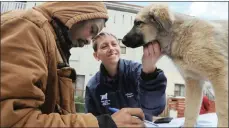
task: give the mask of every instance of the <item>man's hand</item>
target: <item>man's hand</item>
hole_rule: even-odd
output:
[[[142,60],[143,72],[147,74],[150,73],[154,72],[156,68],[156,62],[158,61],[162,54],[158,42],[154,42],[149,44],[143,48],[143,55]]]
[[[115,113],[111,116],[114,122],[116,123],[117,127],[128,127],[126,128],[133,127],[145,127],[144,123],[145,122],[141,120],[144,120],[144,114],[142,110],[143,109],[137,108],[124,108],[119,111]],[[135,116],[139,117],[139,118],[133,117]],[[140,117],[142,119],[139,119]]]

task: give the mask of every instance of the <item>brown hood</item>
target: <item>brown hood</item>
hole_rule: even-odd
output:
[[[108,19],[108,14],[107,10],[105,6],[102,2],[48,2],[33,8],[41,12],[51,21],[51,17],[56,17],[70,29],[72,26],[74,24],[80,21],[91,19],[102,18]]]

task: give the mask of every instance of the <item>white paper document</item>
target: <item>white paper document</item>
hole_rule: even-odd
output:
[[[152,122],[145,120],[144,123],[146,127],[158,127],[160,126]]]
[[[198,120],[197,118],[197,122],[195,126],[196,127],[217,127],[217,123],[218,119],[216,113],[209,113],[207,114],[199,115]],[[186,118],[174,118],[170,123],[156,124],[152,122],[146,121],[145,122],[145,126],[149,128],[150,127],[179,127],[183,126],[185,119]]]

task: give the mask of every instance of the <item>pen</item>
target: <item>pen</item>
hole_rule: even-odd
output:
[[[108,109],[112,112],[114,113],[120,110],[116,108],[109,107]],[[136,116],[132,116],[140,119],[142,119]]]
[[[108,109],[112,112],[114,113],[120,110],[116,108],[109,107]]]
[[[118,111],[119,111],[119,109],[110,107],[108,107],[109,110],[114,113]],[[143,121],[146,123],[148,123],[158,127],[158,125],[152,122],[145,120]],[[137,118],[141,119],[140,118],[136,116],[132,116]]]

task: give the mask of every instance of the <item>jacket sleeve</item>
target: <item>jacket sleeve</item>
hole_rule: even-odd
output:
[[[96,116],[100,115],[99,114],[97,110],[96,109],[95,101],[94,101],[92,97],[92,93],[87,85],[86,89],[85,100],[85,110],[87,113],[91,113]]]
[[[136,72],[131,74],[137,74],[133,77],[138,80],[136,84],[139,85],[139,95],[141,106],[146,116],[149,120],[152,120],[152,116],[157,116],[161,113],[162,113],[165,108],[166,102],[166,96],[165,92],[167,83],[167,79],[164,74],[163,71],[157,68],[154,72],[149,74],[145,74],[142,70],[142,65],[140,64],[134,64],[134,70],[132,70],[132,71]]]
[[[45,97],[44,93],[45,89],[41,87],[45,87],[48,75],[46,56],[48,56],[45,51],[48,50],[44,43],[47,43],[47,34],[45,30],[41,28],[29,21],[22,18],[17,20],[11,19],[3,24],[1,24],[1,95],[0,99],[1,109],[1,127],[99,127],[98,122],[96,117],[91,114],[75,114],[61,115],[57,113],[43,114],[39,108],[44,103]],[[44,85],[35,84],[39,81]]]

